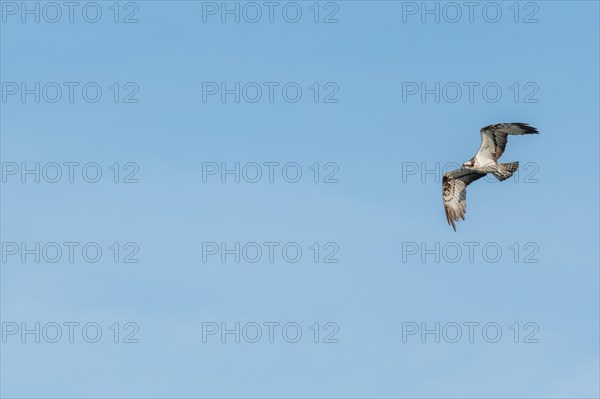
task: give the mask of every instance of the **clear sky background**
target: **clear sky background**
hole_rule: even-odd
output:
[[[88,184],[78,173],[70,184],[65,176],[58,183],[21,181],[19,175],[6,175],[2,184],[1,316],[6,341],[1,344],[1,395],[4,397],[599,397],[599,7],[596,1],[499,2],[500,20],[493,24],[495,10],[478,3],[470,23],[467,7],[455,24],[453,10],[438,5],[442,14],[437,24],[434,14],[421,21],[421,2],[337,1],[334,6],[320,3],[319,23],[314,23],[314,2],[298,2],[303,15],[298,23],[289,23],[280,14],[286,3],[278,3],[272,24],[263,5],[261,21],[221,22],[201,1],[138,1],[137,6],[121,3],[118,23],[114,23],[113,2],[100,2],[102,17],[98,23],[86,22],[76,7],[73,24],[68,21],[68,8],[56,24],[28,16],[24,24],[14,3],[1,1],[1,158],[5,175],[12,163],[97,162],[102,167],[102,180]],[[438,173],[421,176],[423,169],[469,160],[480,144],[479,128],[497,122],[528,122],[540,130],[540,135],[511,137],[502,160],[522,162],[519,178],[500,183],[481,180],[469,187],[467,218],[454,233],[445,221]],[[202,181],[202,162],[296,162],[302,167],[302,180],[288,184],[278,173],[274,183],[220,182],[217,175]],[[97,263],[86,262],[78,249],[73,264],[65,252],[57,263],[35,262],[31,254],[22,262],[5,243],[98,242],[104,254]],[[202,257],[203,242],[281,242],[272,264],[264,256],[256,263],[234,262],[230,254],[224,264],[218,256]],[[221,102],[217,94],[203,102],[203,82],[279,82],[272,104],[265,91],[259,102]],[[70,104],[66,89],[57,103],[9,94],[19,83],[80,82]],[[217,334],[202,341],[203,323],[263,324],[263,335],[257,344]],[[63,325],[63,337],[53,344],[33,335],[6,334],[14,326]],[[423,81],[431,88],[454,81],[465,89],[457,102],[451,84],[436,104],[433,93],[421,101],[420,95],[402,96]],[[134,184],[114,183],[110,164],[135,162],[139,167]],[[310,164],[336,162],[338,183],[314,183]],[[136,242],[138,263],[113,262],[112,243]],[[336,242],[338,263],[313,262],[312,243]],[[440,322],[440,342],[417,333],[402,340],[402,332],[410,322],[433,329]],[[102,98],[94,104],[81,99],[81,86],[96,81],[103,88]],[[304,251],[299,262],[287,263],[281,256],[281,245],[296,241]],[[294,81],[303,89],[302,99],[288,104],[281,96],[281,86]],[[82,339],[81,325],[94,322],[103,328],[97,344]],[[287,343],[280,332],[284,324],[294,322],[302,328],[302,338]],[[496,344],[482,337],[481,326],[496,322],[503,331]],[[124,343],[125,322],[136,322],[138,343]],[[493,88],[483,97],[482,86],[494,81],[503,92],[495,103]],[[73,344],[68,341],[65,322],[78,322]],[[280,323],[270,344],[264,322]],[[442,326],[462,325],[463,336],[455,344],[453,331]],[[324,95],[337,87],[337,103],[323,103]],[[134,85],[139,103],[122,103]],[[479,323],[472,342],[463,323]],[[116,104],[109,86],[118,81],[121,96]],[[469,102],[465,81],[478,84]],[[437,242],[441,261],[418,247],[435,250]],[[319,101],[314,103],[312,83],[319,82]],[[336,325],[335,343],[323,342]],[[133,11],[139,23],[121,23]],[[109,326],[118,321],[118,344]],[[319,323],[318,343],[314,343],[313,323]],[[471,263],[466,245],[477,245]],[[322,23],[331,12],[338,23]],[[45,8],[47,18],[54,18],[54,10]],[[514,322],[520,333],[515,344]]]

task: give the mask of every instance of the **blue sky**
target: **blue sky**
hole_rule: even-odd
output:
[[[251,24],[255,9],[239,2],[240,22],[222,12],[222,2],[150,1],[120,4],[118,17],[112,2],[97,2],[102,13],[97,23],[86,22],[95,18],[95,8],[79,2],[70,24],[64,5],[59,19],[54,9],[39,2],[40,23],[21,11],[21,2],[3,2],[0,32],[2,204],[1,318],[2,322],[1,393],[2,397],[599,397],[599,208],[599,52],[598,3],[557,1],[478,3],[469,22],[469,8],[457,2],[462,17],[452,24],[454,10],[436,2],[441,17],[424,13],[421,2],[363,1],[277,3],[270,23],[268,7],[259,3],[261,19]],[[479,129],[489,123],[526,121],[539,129],[541,135],[511,137],[502,161],[521,161],[519,178],[500,183],[480,180],[469,187],[467,219],[453,232],[444,219],[439,174],[425,171],[470,159],[479,147]],[[258,242],[264,255],[255,263],[212,255],[203,263],[203,248],[212,241],[233,247]],[[202,175],[206,162],[250,172],[260,164],[263,178],[255,183]],[[229,328],[260,326],[263,334],[256,344],[227,335],[202,336],[212,324]],[[72,344],[66,336],[68,322],[99,325],[103,333],[96,343],[87,342],[77,329]],[[303,334],[295,344],[277,330],[271,343],[267,337],[269,322],[299,326]],[[431,335],[402,337],[409,325],[433,329],[440,322],[440,343]],[[240,101],[203,92],[207,87],[232,88],[240,82]],[[96,243],[103,250],[99,262],[86,261],[80,249],[88,243]],[[303,172],[299,183],[288,183],[280,173],[288,162]],[[303,251],[297,263],[286,261],[280,249],[289,242]],[[79,168],[92,162],[89,180],[99,168],[103,174],[97,183],[86,182]],[[20,243],[50,251],[21,258]],[[493,344],[494,333],[482,336],[483,325],[500,326],[503,335]],[[21,169],[34,167],[40,163],[40,184],[29,173],[21,183]],[[32,333],[22,342],[21,327],[32,329],[40,322],[40,344]],[[137,343],[124,343],[128,322],[135,323]],[[39,104],[33,93],[21,97],[22,84],[33,91],[39,81]],[[448,339],[457,323],[464,335],[454,344]],[[100,86],[98,102],[87,102],[81,90],[88,83],[88,101]],[[405,91],[423,86],[433,92],[423,97]],[[71,184],[65,162],[79,162]],[[51,341],[54,322],[63,327],[61,339]],[[56,248],[54,242],[64,251],[56,263],[47,262]],[[266,162],[279,162],[271,184]],[[271,264],[265,242],[278,243]],[[465,323],[479,323],[471,343]],[[77,242],[71,263],[65,242]],[[136,251],[137,263],[123,263],[124,256]],[[50,184],[57,163],[63,177]],[[258,85],[264,91],[256,103],[251,101]],[[299,86],[303,94],[296,103],[290,100]],[[119,243],[119,263],[114,261],[114,242]],[[322,182],[334,170],[337,183]],[[322,262],[334,250],[337,263]],[[315,241],[321,249],[314,263]],[[120,333],[115,344],[115,321]]]

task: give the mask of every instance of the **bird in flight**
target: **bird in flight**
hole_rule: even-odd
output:
[[[466,188],[470,183],[483,177],[490,172],[499,180],[503,181],[511,177],[518,168],[520,162],[502,163],[497,162],[504,152],[507,142],[508,135],[539,134],[537,129],[525,123],[501,123],[484,127],[480,130],[481,136],[481,145],[476,155],[468,161],[463,164],[461,169],[445,173],[442,180],[443,192],[443,199],[446,217],[449,225],[456,231],[456,223],[460,218],[465,219],[466,207]]]

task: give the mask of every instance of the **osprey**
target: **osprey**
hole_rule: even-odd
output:
[[[466,207],[466,188],[470,183],[483,177],[490,172],[500,181],[508,179],[518,168],[520,162],[502,163],[497,162],[505,150],[508,135],[539,134],[537,129],[525,123],[501,123],[487,126],[481,129],[481,145],[476,155],[468,161],[463,164],[461,169],[445,173],[442,180],[444,208],[448,223],[456,231],[455,223],[460,218],[465,219]]]

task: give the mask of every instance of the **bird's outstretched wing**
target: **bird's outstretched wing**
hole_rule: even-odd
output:
[[[446,217],[449,225],[451,225],[456,232],[456,227],[455,222],[461,218],[464,220],[464,216],[466,212],[466,187],[472,182],[486,175],[484,173],[480,173],[470,169],[458,169],[444,174],[442,181],[443,191],[443,199]]]
[[[504,152],[506,145],[508,135],[514,135],[535,134],[539,133],[537,129],[525,123],[500,123],[483,127],[481,130],[481,145],[478,152],[475,157],[478,159],[481,164],[494,163],[499,159]]]

